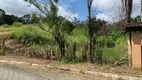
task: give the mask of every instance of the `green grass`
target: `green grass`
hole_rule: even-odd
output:
[[[49,33],[42,30],[38,27],[34,26],[28,26],[26,27],[25,27],[17,29],[11,31],[12,37],[14,39],[15,39],[20,42],[24,44],[30,44],[28,43],[32,44],[30,43],[35,44],[40,44],[51,43],[49,42],[53,41],[52,35]]]
[[[117,44],[114,48],[104,48],[103,51],[103,59],[105,62],[109,62],[112,63],[110,62],[114,63],[116,61],[117,61],[128,53],[127,50],[128,52],[127,48],[127,44],[125,42],[121,44]]]

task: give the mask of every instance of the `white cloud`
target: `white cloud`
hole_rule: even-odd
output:
[[[73,19],[75,18],[79,18],[78,14],[77,13],[73,13],[72,11],[68,9],[66,5],[61,5],[63,6],[59,6],[59,11],[58,15],[62,16],[71,21],[75,20]]]
[[[23,16],[25,14],[29,14],[33,12],[35,12],[39,13],[39,10],[35,7],[32,5],[31,5],[23,0],[0,0],[0,9],[6,10],[4,11],[8,14],[13,14],[19,16]],[[73,13],[73,12],[67,9],[67,7],[63,6],[59,6],[59,15],[60,15],[70,20],[73,20],[74,17],[78,17],[78,14],[77,13]]]
[[[22,15],[27,14],[33,12],[37,12],[38,10],[33,6],[27,3],[23,0],[0,0],[0,9],[6,10],[4,11],[8,14],[13,14],[19,16],[24,16]],[[30,7],[29,8],[29,6],[30,6]]]
[[[98,10],[102,12],[102,13],[97,14],[96,16],[97,18],[112,22],[117,21],[121,19],[123,15],[122,16],[121,4],[121,0],[94,0],[93,3],[93,8]],[[133,6],[134,4],[133,9],[132,17],[135,17],[140,14],[140,0],[132,0],[134,1]]]

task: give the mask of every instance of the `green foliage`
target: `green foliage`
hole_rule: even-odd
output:
[[[44,44],[49,42],[49,44],[51,40],[52,42],[52,36],[50,35],[51,34],[44,31],[40,30],[40,28],[34,27],[25,27],[17,30],[12,31],[12,38],[15,39],[21,43],[26,44]]]
[[[115,43],[116,44],[123,44],[124,40],[124,39],[125,38],[121,37],[117,39]]]
[[[22,27],[22,23],[18,22],[14,22],[12,26],[15,27]]]
[[[15,16],[16,15],[10,15],[6,14],[4,10],[0,9],[0,25],[5,24],[11,25],[15,22],[26,23],[23,18]]]
[[[114,65],[115,61],[119,61],[119,59],[120,59],[127,54],[127,46],[126,42],[122,42],[124,43],[118,44],[113,48],[104,48],[103,51],[104,51],[103,56],[103,61],[106,63],[111,63],[109,64],[113,63]],[[126,60],[127,60],[127,59],[126,58]],[[125,60],[125,62],[126,62],[126,61]]]
[[[48,4],[42,4],[35,0],[25,0],[25,1],[30,3],[34,5],[36,7],[44,14],[45,14],[45,18],[43,19],[46,20],[41,22],[46,23],[47,23],[50,29],[47,30],[46,28],[41,25],[40,26],[41,30],[42,28],[43,30],[51,33],[54,39],[57,43],[60,50],[60,52],[61,58],[65,58],[65,54],[66,40],[65,38],[67,34],[69,34],[74,28],[74,26],[69,21],[64,18],[60,16],[58,16],[58,5],[57,7],[58,0],[50,0],[46,3]]]
[[[86,47],[85,47],[88,40],[87,37],[87,32],[86,27],[81,26],[83,27],[78,27],[73,30],[70,35],[66,38],[67,48],[67,52],[68,56],[72,59],[69,60],[75,59],[73,58],[74,54],[73,56],[74,52],[74,43],[76,43],[76,53],[75,51],[76,59],[74,60],[79,61],[85,61],[84,57],[86,53],[87,49]]]
[[[95,63],[100,64],[104,63],[103,62],[103,50],[106,44],[106,40],[104,36],[97,36],[96,39],[94,46],[94,51]]]
[[[8,28],[11,27],[7,24],[0,25],[4,28]]]
[[[106,23],[106,21],[100,19],[96,19],[96,17],[92,17],[91,19],[92,21],[91,25],[92,23],[92,28],[93,34],[97,34],[98,30],[100,30],[100,27]]]
[[[12,25],[14,26],[13,29],[9,29],[5,31],[11,31],[12,37],[12,39],[15,39],[21,43],[26,44],[31,44],[34,49],[38,48],[39,49],[45,50],[48,57],[52,55],[49,53],[53,52],[53,54],[56,60],[59,60],[60,63],[74,63],[86,61],[85,59],[86,59],[88,44],[88,30],[85,22],[79,23],[73,23],[60,16],[58,16],[58,5],[57,7],[58,0],[48,0],[48,3],[46,4],[41,4],[35,0],[24,0],[32,4],[38,8],[44,15],[45,13],[44,19],[41,19],[39,24],[37,28],[36,26],[38,25],[35,25],[23,27],[22,24],[23,23],[16,22]],[[97,18],[92,18],[92,22],[91,24],[93,25],[91,29],[94,35],[93,47],[94,49],[94,58],[95,62],[99,64],[104,63],[115,63],[115,61],[117,61],[127,53],[127,47],[125,42],[124,44],[124,39],[122,35],[119,33],[121,32],[120,29],[116,29],[112,28],[108,31],[108,35],[104,36],[103,37],[100,33],[99,35],[99,31],[102,25],[103,25],[107,22],[100,20],[95,19]],[[23,16],[27,23],[31,23],[29,22],[32,21],[32,23],[37,23],[37,16],[35,15],[30,16],[30,14],[26,14],[28,15]],[[106,47],[106,45],[110,46],[111,47]],[[40,25],[40,29],[39,27]]]
[[[77,28],[76,28],[72,31],[70,36],[68,36],[68,42],[75,42],[80,43],[78,44],[84,43],[88,41],[87,34],[87,33],[86,29],[82,27],[83,28],[79,27]]]
[[[31,23],[38,23],[38,18],[36,14],[32,14],[31,21]]]

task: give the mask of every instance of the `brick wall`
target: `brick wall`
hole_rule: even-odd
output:
[[[137,68],[141,69],[142,67],[142,63],[141,50],[141,39],[140,32],[132,32],[132,38],[131,36],[132,46],[132,66],[133,68]]]

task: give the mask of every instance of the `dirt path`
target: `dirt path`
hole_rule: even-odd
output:
[[[43,68],[45,69],[41,68],[35,68],[27,66],[14,66],[16,65],[12,66],[13,65],[0,64],[0,80],[109,80],[111,79],[102,78],[104,77],[95,76],[91,76],[79,73],[71,73],[67,71],[56,70],[45,68],[47,69]]]

